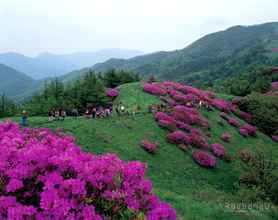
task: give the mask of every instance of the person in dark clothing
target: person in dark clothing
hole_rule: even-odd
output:
[[[96,118],[97,110],[95,107],[92,109],[92,119],[95,119]]]

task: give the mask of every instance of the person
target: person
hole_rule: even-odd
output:
[[[85,113],[85,118],[88,119],[89,119],[91,115],[90,116],[90,111],[87,109]]]
[[[23,120],[21,122],[22,126],[27,126],[27,124],[28,114],[26,110],[23,110],[22,112],[22,116],[21,120]]]
[[[92,110],[92,118],[95,119],[96,117],[97,109],[94,107]]]
[[[55,118],[55,120],[59,120],[59,116],[60,116],[59,110],[55,110],[54,116]]]
[[[61,110],[61,112],[60,116],[63,121],[65,120],[66,115],[66,111],[65,110]]]
[[[72,111],[72,114],[75,119],[77,119],[77,118],[79,114],[77,109],[75,107]]]
[[[48,113],[48,117],[49,121],[53,121],[54,119],[54,111],[52,110],[51,109]]]

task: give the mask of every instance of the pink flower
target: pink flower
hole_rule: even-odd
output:
[[[224,133],[221,135],[221,139],[226,142],[230,142],[230,140],[232,136],[228,133]]]
[[[160,88],[159,84],[153,83],[144,83],[143,85],[143,89],[144,91],[153,95],[163,95],[167,94],[167,91],[161,87]]]
[[[240,125],[240,123],[234,118],[230,117],[228,120],[228,123],[233,126],[235,127],[239,127]]]
[[[272,139],[274,142],[278,142],[278,135],[272,135]]]
[[[107,92],[107,96],[112,98],[116,98],[119,94],[118,90],[116,89],[109,89]]]
[[[157,145],[156,144],[151,142],[147,140],[143,140],[140,142],[140,146],[150,153],[155,153],[157,148]]]
[[[248,130],[247,130],[244,128],[240,128],[239,131],[240,135],[244,136],[242,137],[247,137],[249,133]]]
[[[201,166],[209,168],[215,168],[217,163],[215,157],[204,151],[199,150],[195,150],[194,152],[193,150],[192,156],[196,163],[197,163]]]
[[[218,143],[215,143],[211,145],[211,148],[214,155],[218,157],[223,157],[227,154],[226,149],[222,145]]]
[[[244,129],[248,131],[248,135],[255,136],[256,136],[256,134],[257,128],[249,124],[246,124],[242,126],[241,129]]]
[[[187,136],[184,132],[180,131],[175,131],[173,132],[168,134],[167,136],[167,140],[171,143],[176,144],[180,144],[184,143],[187,137]]]

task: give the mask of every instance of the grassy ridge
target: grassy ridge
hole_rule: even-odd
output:
[[[128,160],[139,160],[148,164],[148,171],[147,175],[153,182],[155,192],[164,200],[171,203],[177,210],[180,219],[193,220],[215,220],[219,219],[232,220],[270,220],[271,218],[266,213],[253,209],[250,211],[240,212],[236,212],[227,208],[227,204],[241,201],[241,194],[236,191],[234,184],[237,181],[240,169],[237,162],[229,163],[219,160],[217,168],[213,170],[205,169],[200,167],[194,163],[189,152],[183,152],[176,146],[169,144],[165,140],[166,131],[158,127],[153,118],[152,114],[147,113],[147,105],[160,102],[157,98],[141,92],[139,84],[128,84],[121,87],[120,91],[120,95],[116,102],[121,102],[130,109],[136,104],[140,105],[142,112],[134,116],[129,116],[113,117],[105,119],[92,120],[67,118],[64,122],[48,122],[46,117],[36,117],[30,118],[30,126],[35,127],[48,127],[52,129],[63,127],[66,132],[75,136],[79,145],[86,151],[92,152],[96,154],[109,153],[117,153],[121,159]],[[236,129],[226,124],[222,127],[217,123],[219,111],[215,111],[209,113],[205,111],[201,113],[210,119],[209,120],[212,126],[210,143],[218,142],[223,144],[227,149],[231,155],[235,155],[238,150],[244,148],[253,149],[257,147],[262,148],[277,157],[278,155],[278,146],[263,134],[259,134],[257,138],[244,138],[239,135]],[[138,146],[141,139],[148,139],[159,143],[158,152],[153,156],[147,153]],[[233,137],[231,143],[228,144],[220,141],[219,137],[223,132],[227,132],[231,133]]]

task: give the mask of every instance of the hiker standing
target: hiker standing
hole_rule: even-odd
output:
[[[22,111],[22,115],[21,122],[22,126],[27,126],[27,124],[28,114],[26,110],[24,110]]]
[[[60,115],[62,120],[64,121],[66,117],[66,111],[65,110],[61,110],[61,114]]]

